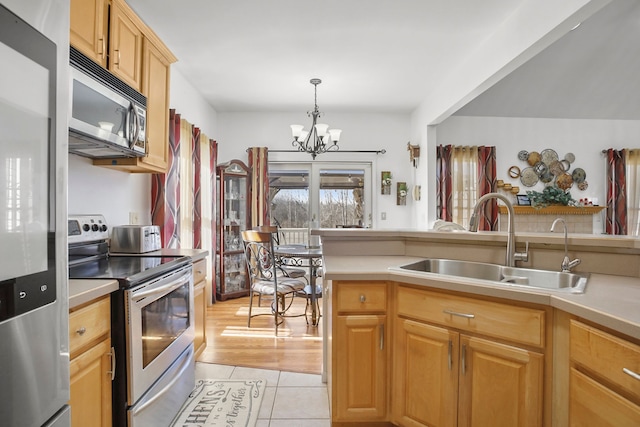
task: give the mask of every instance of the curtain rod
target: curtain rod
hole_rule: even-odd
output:
[[[366,153],[385,154],[386,152],[385,148],[380,150],[344,150],[332,151],[328,151],[321,154],[334,153]],[[268,149],[269,152],[293,153],[304,153],[309,154],[304,151],[296,150],[274,150]],[[249,147],[246,151],[248,152],[250,149]]]

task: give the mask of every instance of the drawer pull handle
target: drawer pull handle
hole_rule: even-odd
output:
[[[84,327],[80,327],[76,332],[77,334],[81,336],[85,334],[86,330],[86,328]]]
[[[475,318],[475,316],[474,314],[462,313],[449,310],[443,310],[443,313],[455,316],[471,319]]]
[[[637,380],[640,380],[640,374],[637,373],[627,368],[623,368],[623,372],[628,375],[629,375]]]
[[[115,351],[114,347],[111,347],[111,351],[109,354],[111,361],[111,370],[106,372],[111,375],[111,381],[114,381],[115,376],[116,372],[116,364]]]
[[[462,345],[462,356],[461,354],[462,362],[462,375],[466,375],[466,345]]]
[[[359,299],[361,303],[365,303],[366,300],[366,296],[364,295],[360,295]]]

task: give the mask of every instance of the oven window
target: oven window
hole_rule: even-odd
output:
[[[191,320],[189,317],[189,284],[187,283],[141,309],[142,321],[143,367],[145,367],[176,340],[190,325]]]

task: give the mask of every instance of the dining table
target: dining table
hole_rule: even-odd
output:
[[[285,266],[305,267],[309,269],[309,289],[304,288],[310,301],[311,309],[311,325],[317,326],[319,322],[320,312],[319,314],[317,300],[320,295],[318,295],[316,281],[319,272],[322,266],[322,250],[321,246],[310,246],[302,244],[283,244],[274,246],[274,254]]]

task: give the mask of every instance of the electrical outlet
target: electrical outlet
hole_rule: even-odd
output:
[[[138,225],[140,224],[139,213],[137,212],[130,212],[129,215],[129,221],[130,225]]]
[[[387,218],[386,212],[381,212],[381,220],[386,220],[386,216]]]

